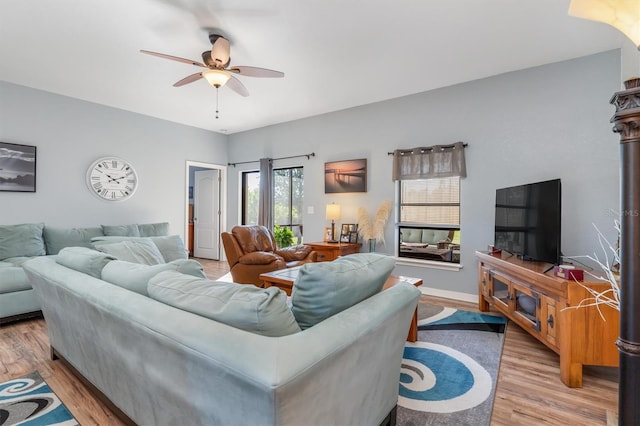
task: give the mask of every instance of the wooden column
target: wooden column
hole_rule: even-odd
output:
[[[640,425],[640,393],[637,389],[640,372],[640,197],[640,79],[636,78],[625,81],[625,90],[615,93],[610,101],[617,109],[611,120],[614,125],[613,131],[620,134],[621,154],[621,245],[620,249],[621,271],[620,334],[617,343],[620,353],[619,418],[619,425]]]

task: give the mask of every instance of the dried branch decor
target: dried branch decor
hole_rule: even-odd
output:
[[[596,263],[604,273],[604,276],[585,271],[589,275],[600,280],[607,281],[611,287],[601,293],[586,286],[582,286],[590,292],[592,297],[582,300],[575,308],[591,306],[596,306],[602,318],[604,318],[599,306],[603,304],[620,311],[620,289],[619,276],[617,273],[620,263],[619,248],[612,245],[601,232],[594,223],[593,225],[598,235],[598,240],[604,254],[604,261],[601,261],[595,252],[593,256],[588,255],[576,256],[569,256],[569,258],[586,258]],[[614,220],[614,226],[620,236],[621,230],[620,223]]]
[[[358,232],[365,241],[373,239],[383,244],[385,243],[384,233],[387,222],[392,210],[393,205],[391,201],[387,200],[381,204],[377,211],[373,222],[371,221],[367,211],[363,208],[358,208]]]

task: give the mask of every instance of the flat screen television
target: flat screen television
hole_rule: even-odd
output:
[[[546,181],[499,189],[496,190],[495,216],[495,234],[494,247],[519,256],[525,260],[538,261],[559,264],[561,256],[561,184],[560,179]]]

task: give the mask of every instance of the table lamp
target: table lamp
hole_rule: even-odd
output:
[[[335,220],[340,219],[340,206],[334,203],[326,204],[326,220],[331,220],[331,239],[327,241],[332,243],[336,243],[339,241],[335,237]]]

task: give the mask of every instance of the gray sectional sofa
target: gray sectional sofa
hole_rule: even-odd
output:
[[[94,247],[98,239],[121,238],[129,238],[143,240],[147,237],[163,237],[163,239],[156,238],[156,243],[171,248],[171,261],[179,254],[181,259],[187,257],[182,240],[177,236],[169,236],[169,223],[114,225],[103,225],[95,227],[77,228],[63,228],[46,226],[42,223],[34,224],[0,225],[0,324],[40,314],[40,306],[22,266],[30,258],[38,256],[57,255],[61,249],[72,246],[85,247]]]
[[[355,254],[330,262],[302,265],[291,299],[275,287],[265,289],[249,285],[209,281],[184,261],[181,266],[158,265],[148,266],[115,260],[108,254],[80,248],[64,249],[57,258],[37,257],[22,264],[38,296],[47,325],[53,354],[60,356],[114,404],[120,415],[137,424],[174,425],[368,425],[395,424],[398,383],[406,335],[420,292],[409,283],[401,283],[385,291],[380,291],[395,262],[391,257],[373,254]]]

